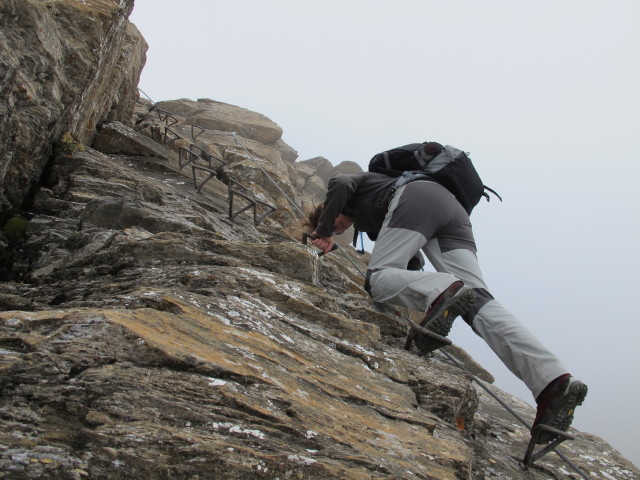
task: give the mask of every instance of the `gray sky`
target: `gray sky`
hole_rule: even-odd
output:
[[[506,0],[321,0],[137,0],[132,19],[151,47],[139,87],[153,100],[210,98],[262,113],[284,128],[283,140],[299,152],[301,160],[323,155],[335,165],[346,160],[356,161],[365,169],[373,153],[407,143],[434,140],[469,151],[485,183],[500,192],[505,202],[481,203],[472,214],[481,267],[494,296],[523,320],[590,390],[584,405],[577,410],[575,428],[600,436],[640,467],[637,405],[640,400],[640,324],[637,309],[640,229],[638,220],[640,163],[637,142],[640,135],[640,2],[633,0],[540,0],[533,2]],[[533,403],[529,391],[503,367],[486,345],[459,320],[450,337],[495,375],[497,386]]]

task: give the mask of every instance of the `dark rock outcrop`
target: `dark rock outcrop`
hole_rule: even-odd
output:
[[[55,144],[67,132],[82,144],[90,142],[99,123],[106,120],[117,120],[128,124],[137,96],[137,85],[147,46],[143,38],[127,18],[133,6],[133,1],[88,0],[84,1],[60,0],[53,2],[37,0],[4,0],[0,5],[0,181],[0,214],[19,210],[30,191],[37,183]]]

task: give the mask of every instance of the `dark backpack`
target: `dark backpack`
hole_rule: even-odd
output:
[[[500,196],[492,189],[484,185],[471,160],[465,152],[449,145],[443,146],[434,142],[424,142],[411,144],[389,150],[375,155],[369,163],[369,171],[385,174],[394,177],[400,177],[393,187],[396,189],[413,180],[430,179],[442,185],[450,191],[469,214],[478,203],[483,196],[489,201],[488,190],[502,200]]]

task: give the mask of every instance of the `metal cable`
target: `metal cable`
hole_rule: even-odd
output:
[[[155,107],[155,103],[141,88],[137,87],[138,90],[147,98]]]
[[[349,257],[344,249],[337,243],[335,243],[335,244],[342,253],[357,271],[364,277],[365,277],[365,275],[359,267],[354,261],[351,257]]]

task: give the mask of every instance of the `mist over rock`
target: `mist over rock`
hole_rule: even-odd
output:
[[[130,100],[142,67],[146,44],[126,18],[133,3],[124,1],[46,2],[3,2],[1,38],[16,48],[22,40],[37,53],[35,37],[47,35],[77,52],[95,52],[92,80],[58,105],[42,91],[39,105],[59,107],[49,124],[17,109],[17,79],[32,78],[38,69],[29,62],[20,67],[17,53],[0,57],[10,68],[2,79],[2,190],[7,208],[0,235],[0,478],[140,479],[145,478],[344,479],[519,479],[580,478],[560,457],[550,452],[526,472],[520,465],[530,433],[471,379],[472,374],[490,384],[493,376],[457,346],[445,350],[467,368],[464,372],[440,352],[425,359],[403,349],[408,324],[401,315],[419,319],[420,314],[373,303],[361,286],[368,255],[357,255],[351,247],[322,257],[301,242],[305,210],[322,201],[327,180],[337,173],[355,173],[361,168],[351,161],[335,166],[323,157],[298,161],[295,149],[282,141],[283,130],[265,115],[209,99]],[[601,438],[572,430],[578,438],[558,448],[590,478],[639,479],[640,472]],[[535,410],[527,403],[489,385],[521,417],[532,423]],[[47,59],[61,69],[73,68],[71,51],[62,49]],[[76,139],[53,148],[67,130]],[[21,127],[46,130],[22,136]],[[16,17],[33,20],[9,24]]]

